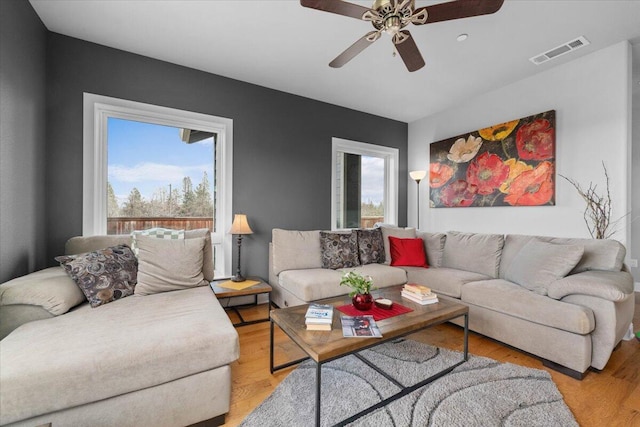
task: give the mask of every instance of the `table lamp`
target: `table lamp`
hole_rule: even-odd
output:
[[[242,239],[243,235],[248,234],[254,234],[248,223],[246,215],[242,214],[235,214],[233,222],[228,234],[237,235],[237,243],[238,251],[237,264],[237,268],[236,275],[230,279],[234,282],[242,282],[246,280],[241,274],[241,247]]]

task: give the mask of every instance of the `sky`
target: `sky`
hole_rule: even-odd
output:
[[[362,156],[361,161],[361,194],[362,202],[366,203],[370,201],[377,205],[378,204],[383,201],[384,191],[384,159],[376,157]]]
[[[148,202],[158,188],[163,187],[168,191],[170,183],[173,189],[182,189],[182,178],[190,176],[194,189],[201,182],[204,170],[206,170],[211,187],[213,184],[214,144],[212,138],[188,145],[180,140],[179,128],[114,118],[108,118],[108,179],[112,186],[120,205],[126,200],[132,188],[136,187]]]

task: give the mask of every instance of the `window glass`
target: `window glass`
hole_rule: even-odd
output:
[[[333,138],[332,217],[332,229],[370,228],[378,222],[397,223],[397,179],[398,149]]]
[[[215,174],[215,134],[206,132],[110,117],[108,121],[107,165],[107,234],[124,234],[132,231],[156,227],[190,230],[200,228],[207,228],[214,232],[214,205],[215,183],[211,181]]]

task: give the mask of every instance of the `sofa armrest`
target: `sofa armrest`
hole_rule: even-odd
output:
[[[555,299],[560,299],[566,296],[578,294],[598,297],[615,302],[624,300],[629,294],[633,293],[633,279],[630,273],[623,271],[614,272],[608,271],[592,270],[570,275],[554,282],[548,287],[548,296]]]

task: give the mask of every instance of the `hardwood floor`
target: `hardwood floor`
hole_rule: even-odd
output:
[[[579,424],[584,427],[640,426],[640,342],[636,339],[622,342],[619,348],[615,350],[605,369],[600,372],[590,371],[581,382],[544,367],[541,361],[527,354],[471,332],[469,339],[469,349],[470,353],[520,365],[548,371],[553,379]],[[231,407],[224,426],[237,426],[258,404],[262,402],[295,367],[282,370],[273,375],[269,374],[269,322],[238,328],[241,354],[239,360],[232,365],[232,388]],[[463,330],[449,323],[409,336],[413,339],[434,345],[461,351]],[[286,359],[300,357],[304,354],[276,328],[276,363],[283,363]],[[244,319],[264,317],[265,306],[243,310]],[[636,330],[640,330],[640,293],[636,293],[636,304],[633,324]]]

